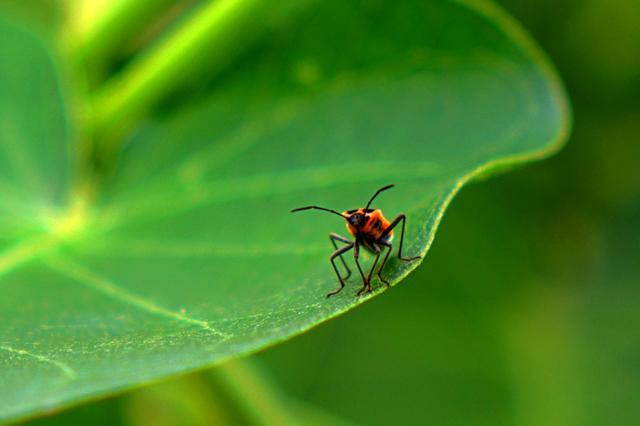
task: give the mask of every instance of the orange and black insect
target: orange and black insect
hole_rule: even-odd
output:
[[[335,249],[330,258],[333,267],[339,279],[340,287],[327,294],[327,298],[336,294],[344,288],[345,282],[351,275],[351,271],[342,255],[352,249],[354,250],[354,259],[363,281],[363,287],[356,295],[368,293],[372,290],[371,283],[372,276],[383,251],[387,250],[377,271],[378,279],[388,287],[389,283],[383,278],[381,274],[393,248],[391,243],[393,236],[393,230],[398,224],[402,223],[398,253],[398,258],[406,262],[417,260],[420,256],[408,258],[402,257],[402,250],[406,218],[405,214],[400,214],[391,223],[387,220],[379,209],[370,209],[371,204],[378,194],[395,186],[387,185],[376,191],[364,208],[349,210],[342,213],[331,209],[317,206],[309,206],[293,209],[291,212],[313,209],[323,210],[337,215],[345,219],[347,228],[350,234],[355,238],[355,242],[332,232],[329,237]],[[359,262],[359,253],[361,247],[375,255],[375,260],[366,276]],[[335,263],[337,256],[341,260],[347,272],[346,276],[342,277]],[[347,245],[338,248],[337,241]]]

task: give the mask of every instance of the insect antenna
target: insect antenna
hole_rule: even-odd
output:
[[[367,204],[365,208],[365,212],[367,210],[373,201],[377,196],[377,195],[386,190],[394,187],[395,185],[393,184],[389,184],[391,185],[387,185],[377,190],[373,196],[371,198]]]
[[[340,213],[334,210],[322,207],[316,206],[304,206],[306,207],[301,207],[293,209],[290,211],[291,213],[306,210],[314,209],[326,211],[337,215],[341,217],[346,219],[347,218]]]

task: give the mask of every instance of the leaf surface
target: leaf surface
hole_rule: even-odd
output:
[[[333,231],[347,234],[339,218],[319,212],[288,214],[289,209],[311,203],[341,210],[361,207],[377,187],[393,182],[398,186],[375,201],[390,219],[403,212],[408,217],[404,251],[407,255],[426,254],[447,205],[465,182],[496,168],[542,157],[558,149],[566,137],[568,114],[563,91],[542,55],[514,23],[492,6],[478,2],[368,2],[359,5],[330,1],[313,3],[307,10],[280,21],[199,99],[163,118],[150,122],[131,138],[118,166],[92,203],[69,193],[71,132],[51,57],[31,35],[0,20],[0,45],[14,61],[3,61],[0,71],[0,107],[11,115],[2,115],[0,154],[2,184],[0,254],[0,372],[0,419],[16,418],[203,367],[283,341],[356,306],[371,296],[355,298],[362,281],[353,273],[344,291],[329,300],[324,295],[338,285],[327,256],[333,251],[326,234]],[[384,275],[395,284],[419,264],[390,260]],[[374,294],[383,290],[375,280]]]

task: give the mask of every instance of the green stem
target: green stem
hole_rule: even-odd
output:
[[[214,377],[222,386],[225,392],[238,405],[249,424],[260,425],[280,425],[284,426],[301,424],[300,419],[295,415],[292,404],[258,367],[248,360],[240,360],[227,363],[211,371]]]
[[[273,2],[266,0],[219,0],[209,2],[196,10],[194,16],[150,51],[104,85],[95,95],[93,100],[95,128],[101,144],[108,144],[109,150],[114,150],[113,144],[123,137],[132,125],[146,114],[166,95],[173,92],[186,81],[205,70],[210,73],[218,71],[225,66],[250,38],[256,35],[262,22],[261,15],[273,7]]]
[[[162,13],[175,2],[168,0],[117,0],[110,3],[105,9],[100,11],[99,16],[87,29],[84,33],[78,34],[76,44],[78,53],[91,67],[103,65],[113,53],[140,31],[141,23],[149,22]]]

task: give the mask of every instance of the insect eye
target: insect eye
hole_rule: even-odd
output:
[[[352,214],[349,218],[349,222],[355,226],[357,226],[360,222],[362,215],[358,213],[354,213],[356,214]]]

